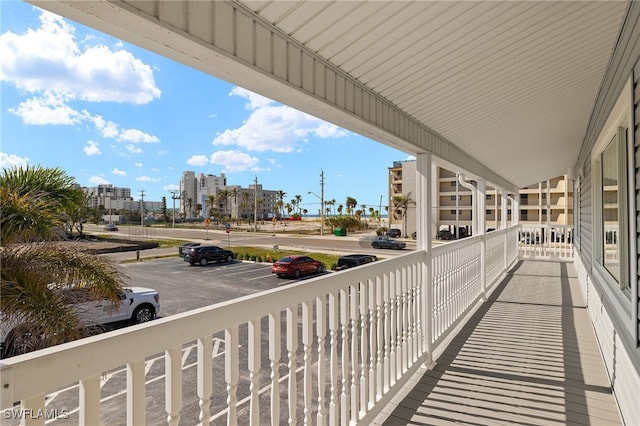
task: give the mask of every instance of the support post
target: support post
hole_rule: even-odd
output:
[[[429,178],[433,166],[431,153],[417,154],[417,172],[416,176],[417,202],[417,249],[425,253],[424,261],[420,273],[421,277],[420,281],[422,289],[421,293],[420,310],[418,318],[422,326],[423,344],[421,349],[425,354],[425,366],[431,370],[435,365],[433,360],[432,333],[432,288],[431,241],[433,236],[432,223],[432,186]]]

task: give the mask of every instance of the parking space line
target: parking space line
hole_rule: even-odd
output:
[[[249,281],[261,279],[272,277],[274,276],[271,274],[267,274],[269,275],[265,275],[252,278],[248,278],[247,281]]]

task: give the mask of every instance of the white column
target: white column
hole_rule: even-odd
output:
[[[417,224],[418,228],[417,249],[425,253],[424,261],[420,273],[420,280],[422,300],[419,302],[420,310],[418,317],[423,326],[422,330],[423,334],[421,351],[426,353],[425,363],[428,368],[433,368],[434,364],[432,356],[432,319],[431,315],[432,297],[432,289],[431,240],[433,236],[432,223],[432,186],[428,180],[433,166],[431,153],[417,154],[416,189],[416,196]]]
[[[478,235],[481,235],[481,257],[480,261],[481,267],[481,280],[482,296],[483,300],[487,300],[486,291],[486,213],[486,182],[482,179],[477,180],[477,203],[476,210],[477,218],[476,223],[478,231]]]

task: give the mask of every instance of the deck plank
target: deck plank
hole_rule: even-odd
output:
[[[572,263],[522,260],[459,333],[438,360],[434,370],[421,370],[406,391],[392,400],[374,423],[387,425],[444,425],[448,424],[493,425],[519,424],[530,425],[621,425],[621,420],[573,267]]]

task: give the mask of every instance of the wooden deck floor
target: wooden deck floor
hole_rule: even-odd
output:
[[[414,376],[402,395],[398,395],[376,420],[375,424],[394,425],[441,425],[445,424],[490,425],[518,424],[527,425],[621,425],[620,418],[572,264],[555,262],[522,261],[465,326],[438,360],[434,370],[423,370]]]

